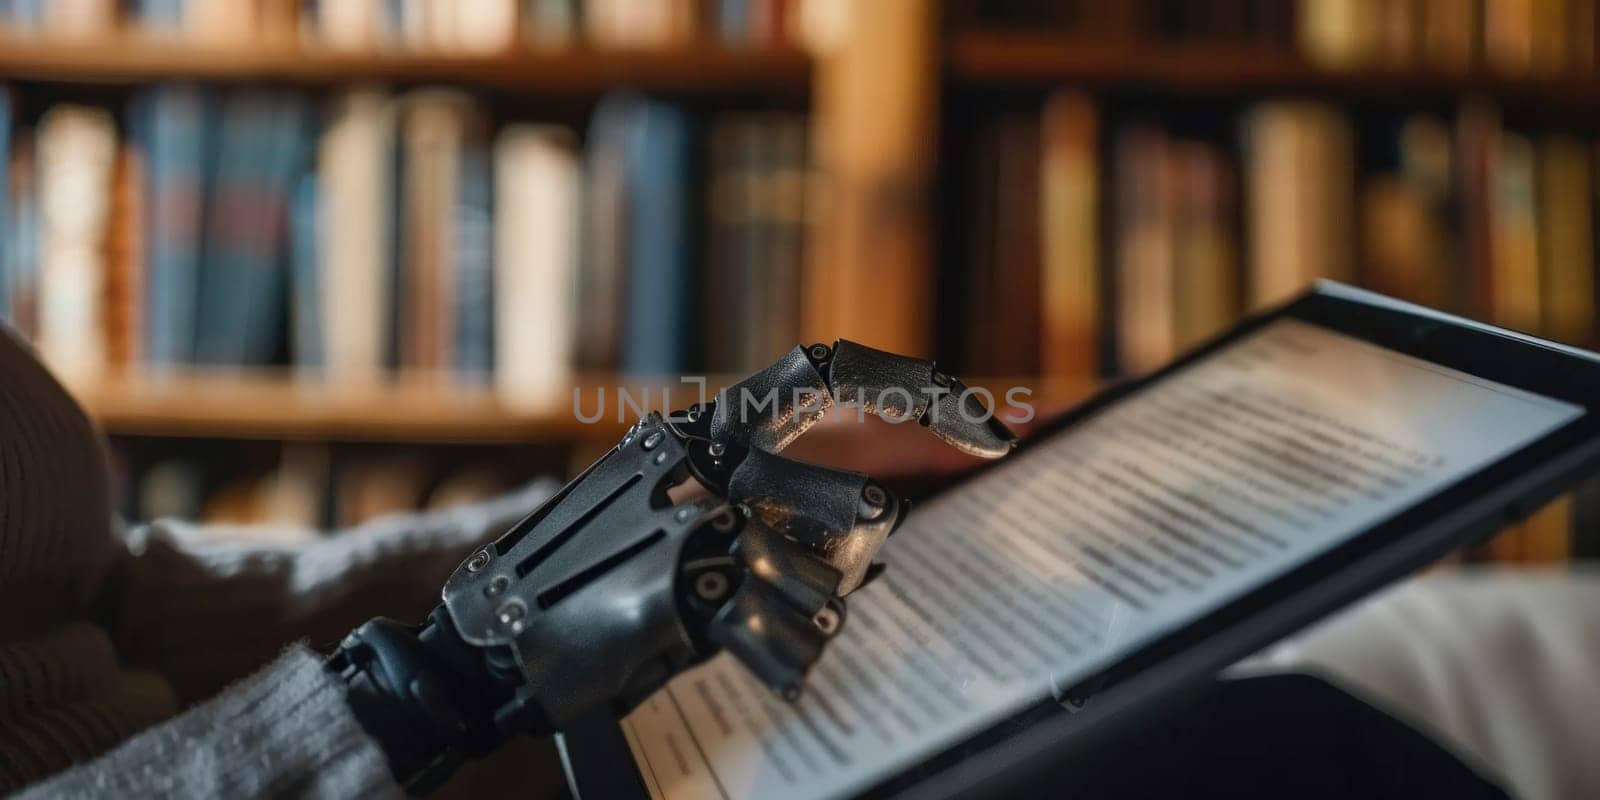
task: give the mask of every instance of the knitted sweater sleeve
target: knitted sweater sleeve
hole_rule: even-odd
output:
[[[390,776],[382,750],[363,730],[344,702],[345,686],[323,667],[321,657],[297,645],[265,668],[204,703],[139,734],[91,762],[77,766],[22,791],[19,800],[67,797],[323,797],[400,796],[400,789]]]
[[[125,664],[165,675],[182,703],[203,700],[271,660],[291,642],[306,641],[314,648],[329,648],[356,626],[377,615],[419,622],[438,601],[444,580],[472,548],[499,535],[539,505],[556,487],[541,481],[487,502],[436,512],[390,516],[338,533],[287,545],[271,530],[254,528],[221,532],[174,521],[160,521],[128,533],[129,554],[109,586],[106,625]]]

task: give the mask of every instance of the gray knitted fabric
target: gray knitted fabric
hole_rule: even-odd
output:
[[[301,545],[273,544],[288,538],[256,530],[211,531],[168,520],[123,533],[111,523],[103,443],[82,412],[22,343],[0,325],[0,795],[31,785],[27,797],[134,796],[353,796],[397,792],[378,750],[350,715],[340,685],[328,679],[317,656],[295,642],[326,646],[374,615],[419,620],[437,602],[444,579],[472,547],[503,532],[550,495],[553,485],[539,484],[482,504],[432,513],[389,517]]]
[[[311,651],[296,647],[263,670],[207,702],[139,734],[103,757],[24,790],[18,800],[70,797],[325,797],[398,796],[403,794],[389,776],[382,752],[360,727],[344,703],[344,687]]]

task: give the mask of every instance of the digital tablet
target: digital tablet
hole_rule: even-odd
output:
[[[776,697],[732,659],[722,655],[678,677],[625,718],[574,730],[559,741],[574,790],[582,798],[625,794],[669,800],[712,798],[802,799],[868,795],[952,796],[1017,788],[1087,745],[1159,714],[1164,700],[1336,609],[1533,511],[1593,469],[1600,458],[1600,361],[1596,355],[1325,282],[1285,306],[1249,320],[1152,376],[1108,390],[1029,440],[1020,450],[922,504],[882,552],[889,570],[849,599],[848,620],[792,705]]]

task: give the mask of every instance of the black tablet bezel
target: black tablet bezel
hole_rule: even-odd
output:
[[[1336,283],[1324,282],[1277,309],[1256,315],[1152,375],[1109,388],[1032,435],[1022,449],[1037,446],[1109,406],[1277,320],[1295,318],[1449,368],[1586,408],[1581,417],[1398,513],[1328,551],[1140,649],[1080,684],[1071,694],[1091,699],[1073,714],[1049,698],[992,725],[868,790],[864,796],[956,797],[1018,789],[1064,760],[1159,714],[1163,700],[1372,591],[1497,530],[1545,504],[1600,464],[1600,356],[1423,308]]]
[[[1600,358],[1591,353],[1485,325],[1332,282],[1324,282],[1284,306],[1252,318],[1154,374],[1108,390],[1046,426],[1028,441],[1033,447],[1136,392],[1281,318],[1298,319],[1440,365],[1586,408],[1581,417],[1428,497],[1283,575],[1138,650],[1067,693],[1090,699],[1077,714],[1048,699],[993,725],[867,791],[867,797],[906,793],[922,797],[951,797],[1021,786],[1059,761],[1155,716],[1163,700],[1387,583],[1525,517],[1600,464]]]

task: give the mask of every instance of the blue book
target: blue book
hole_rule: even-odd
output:
[[[457,373],[472,379],[487,379],[492,375],[494,360],[492,213],[491,159],[486,142],[470,137],[461,151],[459,193],[455,216],[456,241],[455,259],[454,359]]]
[[[193,362],[194,351],[204,184],[210,124],[208,99],[193,86],[165,85],[146,89],[134,97],[130,109],[130,134],[139,141],[146,160],[146,332],[145,353],[152,366],[177,365]]]
[[[634,374],[663,376],[681,371],[686,366],[690,327],[694,322],[690,305],[694,280],[690,273],[689,232],[690,121],[684,110],[660,101],[640,100],[624,135],[624,178],[627,255],[625,318],[622,370]]]
[[[28,30],[35,30],[43,21],[43,8],[44,0],[0,0],[0,22],[17,29]]]
[[[716,16],[716,28],[718,37],[721,41],[729,43],[748,43],[753,37],[752,0],[718,0]]]
[[[184,0],[136,0],[131,8],[133,20],[141,30],[168,33],[178,33],[182,31],[185,9]]]
[[[287,280],[289,192],[304,160],[305,102],[295,94],[245,90],[232,94],[225,102],[210,190],[200,283],[200,306],[196,331],[196,359],[199,363],[221,365],[262,365],[272,362],[282,341]]]
[[[315,172],[306,172],[295,186],[290,211],[291,359],[299,370],[310,373],[320,372],[323,365],[323,287],[319,267],[317,234],[319,209],[318,180]]]

